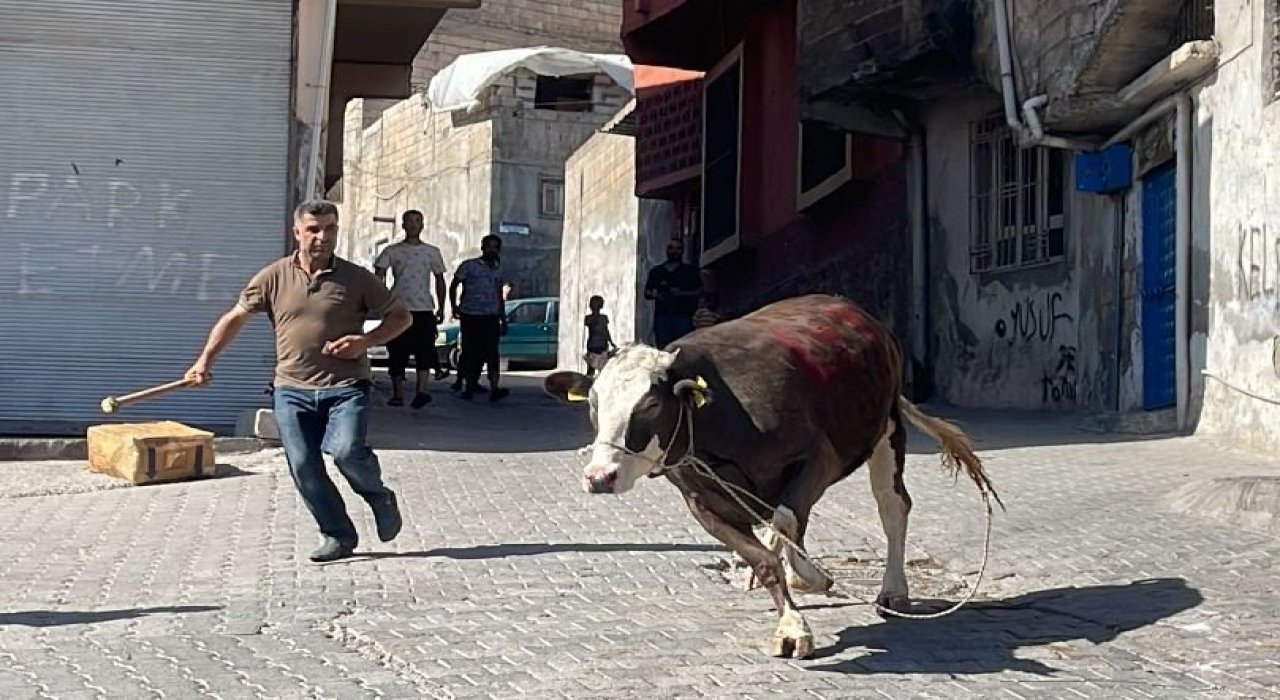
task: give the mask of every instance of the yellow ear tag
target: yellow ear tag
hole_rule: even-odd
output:
[[[580,389],[581,388],[574,388],[569,390],[566,395],[567,400],[573,402],[583,402],[589,400],[589,394]]]
[[[705,379],[701,376],[696,376],[695,381],[697,388],[692,393],[695,408],[700,408],[708,403],[706,392],[708,385]]]

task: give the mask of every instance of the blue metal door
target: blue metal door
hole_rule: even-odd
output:
[[[1142,202],[1141,331],[1143,350],[1143,406],[1147,410],[1164,408],[1176,404],[1175,342],[1176,204],[1176,168],[1172,163],[1149,172],[1143,181]]]

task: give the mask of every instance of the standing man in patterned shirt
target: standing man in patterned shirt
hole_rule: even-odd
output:
[[[404,406],[403,390],[408,360],[413,355],[415,362],[416,392],[411,404],[416,410],[430,403],[428,368],[433,371],[437,380],[446,376],[440,369],[436,348],[438,324],[443,322],[445,290],[443,255],[438,247],[421,240],[424,223],[423,213],[410,209],[401,216],[405,239],[384,249],[374,262],[375,274],[384,281],[389,268],[395,278],[391,292],[401,299],[412,314],[413,322],[409,329],[388,344],[389,364],[388,373],[392,381],[392,396],[388,403],[392,406]],[[435,296],[433,301],[431,285],[434,276]]]
[[[506,320],[503,287],[505,282],[500,257],[502,242],[498,235],[488,234],[481,241],[482,256],[464,261],[457,270],[451,283],[449,293],[453,317],[460,319],[461,349],[459,375],[465,384],[460,397],[469,400],[473,398],[479,379],[481,366],[487,363],[490,387],[489,400],[493,402],[508,396],[508,389],[498,387],[500,376],[500,339],[506,332]],[[460,285],[463,289],[460,301],[457,293]]]

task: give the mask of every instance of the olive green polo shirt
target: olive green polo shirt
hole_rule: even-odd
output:
[[[348,360],[321,353],[325,343],[349,335],[363,335],[363,324],[370,311],[384,313],[396,299],[377,277],[360,266],[334,256],[328,269],[318,271],[313,277],[300,267],[293,254],[267,266],[254,275],[240,295],[238,305],[250,313],[266,312],[275,332],[276,352],[275,386],[314,389],[348,386],[372,378],[368,355],[362,354],[358,359]]]

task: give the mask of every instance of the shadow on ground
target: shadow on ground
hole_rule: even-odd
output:
[[[442,558],[458,560],[479,560],[567,553],[583,554],[637,552],[727,552],[726,547],[710,544],[621,543],[519,543],[515,544],[500,544],[458,548],[438,548],[424,551],[402,552],[373,552],[365,554],[357,553],[356,557],[346,561],[357,561],[363,559],[425,558]]]
[[[431,383],[429,390],[433,398],[431,403],[419,410],[406,407],[389,407],[385,404],[390,397],[390,384],[385,374],[375,375],[374,409],[370,430],[370,440],[374,449],[395,450],[425,450],[465,453],[521,453],[576,450],[591,441],[593,435],[585,409],[580,406],[567,406],[546,395],[541,388],[541,377],[537,374],[515,373],[504,376],[502,385],[510,389],[510,395],[497,403],[490,403],[485,394],[478,394],[468,402],[449,390],[452,380]]]
[[[1000,450],[1027,447],[1127,443],[1169,439],[1176,436],[1165,434],[1141,434],[1101,431],[1084,427],[1092,418],[1087,414],[1040,411],[1023,411],[988,409],[967,409],[944,405],[923,404],[919,407],[928,414],[954,422],[969,435],[980,455],[985,450]],[[909,431],[908,450],[909,454],[935,454],[938,450],[937,442],[910,426]]]
[[[391,383],[384,372],[375,373],[374,412],[369,435],[375,449],[398,450],[428,450],[465,453],[509,453],[577,450],[594,438],[585,406],[563,404],[545,395],[541,388],[542,372],[514,372],[503,375],[503,383],[512,393],[500,402],[490,403],[483,393],[466,402],[449,389],[454,378],[429,383],[432,402],[418,411],[408,407],[387,407]],[[983,451],[1062,445],[1109,444],[1168,439],[1171,435],[1144,435],[1103,431],[1087,428],[1091,416],[1081,413],[965,409],[939,404],[921,405],[927,413],[956,422],[972,438],[980,456]],[[938,447],[935,441],[913,428],[909,432],[908,451],[912,454],[937,454]]]
[[[48,627],[91,624],[137,618],[158,614],[181,614],[209,612],[221,609],[220,606],[177,606],[171,607],[140,608],[97,611],[52,611],[44,610],[9,613],[0,613],[0,627],[10,626]]]
[[[808,670],[856,674],[982,674],[1014,671],[1048,676],[1059,670],[1037,660],[1014,656],[1018,649],[1085,640],[1095,645],[1115,640],[1120,634],[1136,630],[1200,605],[1204,598],[1182,578],[1139,580],[1128,584],[1051,589],[997,601],[974,603],[948,617],[924,621],[894,619],[842,631],[833,647],[817,650],[814,659],[832,658],[852,649],[864,649],[866,653],[858,658],[808,666]],[[1049,651],[1069,659],[1078,646]]]

